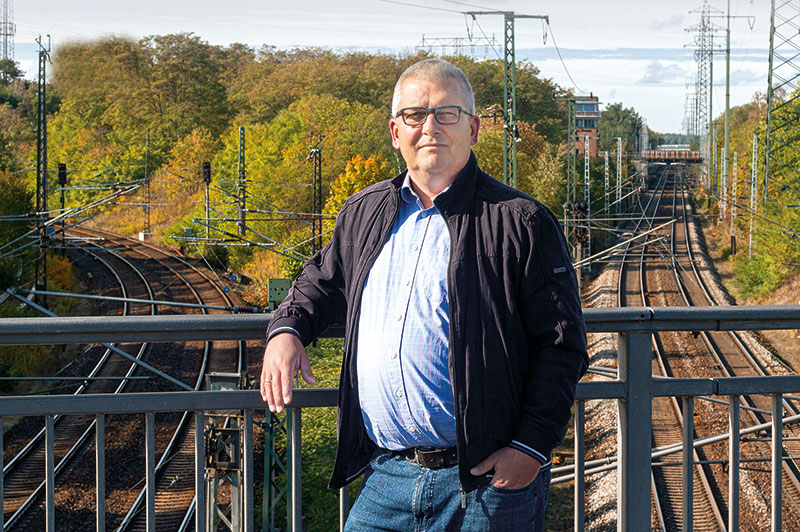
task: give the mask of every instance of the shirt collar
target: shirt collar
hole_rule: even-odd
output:
[[[406,171],[400,190],[400,196],[406,203],[411,204],[413,203],[417,205],[420,210],[426,210],[423,205],[421,200],[411,185],[411,179]],[[440,192],[441,194],[449,190],[452,185],[452,183]]]

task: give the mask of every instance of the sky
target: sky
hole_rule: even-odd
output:
[[[576,88],[580,94],[596,94],[604,105],[620,102],[643,115],[651,129],[661,133],[682,131],[686,93],[694,93],[694,34],[685,30],[698,23],[703,0],[673,0],[665,3],[636,0],[581,1],[461,0],[239,0],[231,3],[207,0],[182,1],[162,0],[12,0],[15,26],[15,58],[31,80],[36,73],[36,37],[50,35],[53,50],[73,40],[89,40],[112,34],[139,38],[147,35],[192,32],[212,44],[244,43],[256,49],[265,45],[281,48],[322,47],[337,51],[356,50],[385,53],[413,53],[423,39],[495,37],[497,48],[477,46],[472,55],[480,59],[502,57],[503,16],[492,15],[465,16],[464,11],[512,11],[519,15],[547,15],[551,26],[545,43],[542,20],[520,18],[515,20],[516,60],[533,62],[544,76],[563,86]],[[765,92],[767,83],[770,0],[706,0],[710,6],[719,10],[720,17],[712,21],[720,26],[719,44],[724,44],[725,13],[730,2],[731,24],[731,106],[748,103],[756,92]],[[722,53],[715,58],[713,100],[715,117],[725,110],[725,59]]]

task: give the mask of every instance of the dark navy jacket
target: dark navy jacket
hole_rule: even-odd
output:
[[[577,382],[587,368],[586,335],[575,274],[560,225],[548,208],[518,190],[506,186],[479,169],[473,154],[450,188],[433,200],[448,225],[451,242],[448,287],[450,310],[450,371],[456,407],[457,439],[460,480],[465,492],[487,483],[488,477],[470,475],[469,470],[493,452],[515,440],[548,456],[565,435]],[[306,346],[332,324],[345,323],[345,346],[338,403],[338,449],[329,488],[339,489],[362,472],[376,448],[365,429],[359,404],[356,365],[360,300],[366,276],[386,240],[398,211],[399,193],[406,172],[391,180],[377,183],[350,197],[339,212],[331,242],[307,263],[285,300],[276,311],[268,331],[287,326],[296,330]]]

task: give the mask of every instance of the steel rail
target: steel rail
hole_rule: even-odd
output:
[[[190,411],[184,411],[178,424],[168,444],[154,470],[156,476],[155,483],[158,484],[161,480],[162,467],[174,457],[173,448],[179,444],[179,439],[191,430],[194,420]],[[137,242],[137,247],[123,243],[128,249],[158,263],[186,282],[198,301],[203,301],[202,297],[185,277],[171,266],[153,256],[153,252],[166,254],[163,250],[147,244]],[[202,314],[208,314],[208,309],[217,310],[228,310],[234,307],[229,297],[210,277],[190,263],[179,257],[170,256],[171,259],[176,260],[189,268],[206,280],[221,298],[229,304],[227,307],[213,308],[215,306],[201,305]],[[141,489],[137,497],[120,524],[115,530],[121,532],[131,526],[135,517],[140,513],[142,504],[147,496],[147,487]],[[210,346],[212,342],[205,342],[203,360],[194,387],[195,391],[200,390],[204,380],[209,359]],[[237,373],[241,373],[243,363],[244,341],[238,341]],[[191,522],[191,515],[194,511],[194,497],[184,516],[183,522]],[[139,247],[151,248],[151,254],[145,254]],[[118,234],[113,237],[119,239]]]
[[[698,331],[712,356],[718,361],[720,369],[725,377],[732,377],[737,376],[737,372],[726,355],[710,335],[720,333],[710,333],[706,331]],[[781,461],[781,468],[794,489],[793,498],[796,507],[800,493],[800,470],[796,461],[793,457],[792,450],[787,448],[785,444],[781,443],[782,452],[790,459]],[[768,376],[766,370],[751,351],[744,343],[736,331],[728,331],[721,333],[730,337],[732,343],[755,373],[759,376]],[[716,306],[716,302],[709,292],[706,282],[700,274],[696,267],[689,237],[688,222],[685,215],[684,222],[688,253],[691,260],[691,267],[694,280],[711,306]],[[767,422],[767,417],[759,411],[756,399],[744,394],[739,400],[750,407],[746,413],[753,418],[755,424]],[[677,263],[674,269],[675,278],[686,306],[692,306],[692,298],[679,272]],[[785,397],[781,398],[783,407],[788,410],[791,417],[799,412]],[[682,187],[681,200],[686,211],[685,188]]]
[[[54,481],[81,447],[85,444],[95,428],[96,421],[94,419],[58,463],[54,466]],[[12,528],[32,506],[35,501],[39,498],[46,487],[46,481],[42,481],[3,525],[3,530]],[[112,252],[108,252],[132,270],[143,284],[151,298],[153,297],[152,287],[142,274],[128,261]],[[111,265],[97,255],[87,250],[82,250],[110,270],[118,282],[123,295],[127,295],[127,290],[119,275]],[[110,345],[90,373],[90,377],[96,376],[105,366],[112,352],[113,343]],[[124,379],[118,385],[113,394],[122,393],[127,385],[128,379],[136,369],[136,364],[132,363],[129,367]],[[35,440],[38,444],[46,435],[46,430],[42,429],[22,451],[26,456]],[[138,361],[148,349],[148,342],[143,341],[135,357]],[[83,384],[72,395],[80,395],[87,390],[88,384]],[[124,314],[128,314],[130,310],[129,304],[125,301],[123,309]],[[56,415],[53,419],[53,426],[62,419],[63,415]],[[150,314],[155,316],[156,310],[154,306],[150,304]],[[16,456],[9,464],[9,474],[13,463],[18,463]],[[4,467],[3,474],[5,480],[6,470]]]
[[[661,503],[656,486],[655,475],[651,466],[650,479],[652,503],[656,510],[656,525],[660,532],[666,532],[666,522]],[[623,249],[621,262],[617,280],[617,301],[619,307],[624,307],[625,303],[624,298],[625,288],[623,280],[625,273],[626,258],[631,249],[634,238],[629,238]],[[642,210],[641,216],[636,220],[634,227],[631,231],[632,236],[641,232],[640,228],[648,219],[648,214],[656,194],[652,194],[649,198],[646,204]],[[638,246],[643,257],[646,246]],[[659,185],[663,194],[663,183]],[[642,268],[642,262],[639,262],[640,271]],[[647,231],[653,231],[652,226]],[[652,214],[655,215],[655,207]]]
[[[693,445],[691,449],[693,469],[700,478],[703,490],[710,503],[711,509],[718,526],[723,531],[727,530],[720,503],[715,496],[708,475],[701,465],[701,459],[696,448]],[[660,334],[653,336],[653,344],[656,355],[656,360],[665,377],[674,377],[668,366]],[[684,492],[684,500],[683,519],[692,521],[693,511],[693,493],[688,496]],[[681,405],[679,405],[676,397],[672,396],[670,402],[681,427],[686,430],[686,423]],[[677,251],[675,247],[676,240],[675,223],[670,228],[670,254],[674,265],[676,261]],[[677,181],[672,174],[673,189],[672,194],[672,218],[677,218],[676,208],[677,188]],[[684,529],[693,528],[693,523],[681,522]],[[646,305],[647,297],[642,284],[642,301]],[[667,174],[671,171],[671,164],[664,169]],[[682,217],[686,228],[686,218],[685,213]],[[693,411],[693,403],[686,403]],[[673,267],[673,273],[677,274],[677,269]],[[693,419],[689,426],[694,428]],[[687,246],[689,245],[687,231]],[[688,436],[693,440],[693,434]]]

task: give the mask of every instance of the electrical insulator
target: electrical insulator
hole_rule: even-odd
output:
[[[210,162],[203,162],[202,165],[202,174],[203,180],[208,186],[211,182],[211,171]]]
[[[67,182],[67,173],[66,164],[62,163],[58,163],[58,184],[62,187],[66,186]]]

